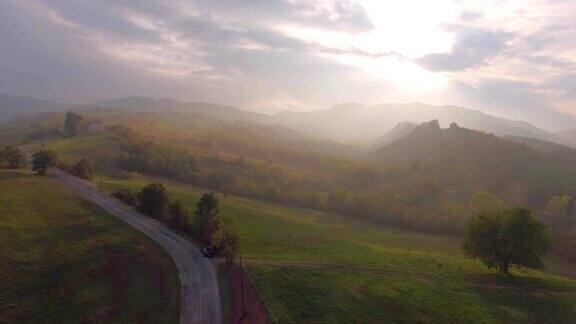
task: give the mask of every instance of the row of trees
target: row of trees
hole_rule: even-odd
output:
[[[111,194],[116,198],[146,214],[166,224],[172,228],[193,237],[204,246],[208,246],[218,253],[226,256],[227,260],[231,261],[238,248],[238,235],[232,219],[221,214],[219,208],[219,200],[217,195],[212,192],[204,193],[198,202],[192,216],[180,202],[171,200],[164,186],[160,183],[151,183],[144,187],[140,192],[136,193],[126,190],[119,190]]]
[[[162,176],[228,193],[294,205],[342,213],[374,222],[430,232],[460,234],[470,218],[486,209],[502,208],[504,204],[497,197],[489,192],[502,192],[512,182],[521,180],[531,182],[526,188],[527,205],[537,210],[556,237],[566,238],[554,241],[553,248],[565,255],[576,259],[576,249],[570,237],[576,228],[574,221],[575,208],[554,209],[553,205],[564,206],[566,197],[557,194],[565,191],[551,183],[536,183],[534,179],[526,177],[526,160],[536,166],[548,162],[545,157],[535,158],[530,148],[509,143],[493,136],[480,135],[472,131],[454,127],[446,140],[456,142],[446,156],[437,156],[433,154],[426,160],[381,166],[355,161],[341,161],[321,170],[304,174],[295,172],[285,167],[241,157],[236,160],[225,159],[217,156],[201,156],[189,153],[182,149],[145,140],[133,132],[129,132],[129,136],[119,136],[120,143],[126,154],[118,163],[123,169]],[[432,198],[459,186],[467,193],[472,188],[478,188],[469,201],[449,201],[426,203]],[[472,152],[468,149],[461,149],[459,142],[470,143],[469,147],[479,147],[479,152]],[[498,152],[495,158],[490,152]]]

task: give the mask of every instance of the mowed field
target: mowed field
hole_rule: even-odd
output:
[[[175,268],[169,256],[154,243],[119,220],[80,198],[53,179],[39,177],[22,170],[0,170],[0,323],[30,322],[38,323],[95,322],[141,322],[176,323],[179,317],[179,285]]]
[[[542,272],[526,270],[515,270],[512,280],[487,269],[478,262],[467,259],[461,254],[459,238],[431,235],[374,225],[318,211],[289,207],[237,197],[228,196],[222,199],[221,211],[233,217],[238,225],[241,238],[241,251],[246,265],[272,311],[273,318],[282,323],[323,322],[463,322],[509,322],[572,323],[576,322],[576,281]],[[109,192],[122,188],[137,190],[152,181],[162,181],[168,189],[172,198],[178,200],[191,211],[204,190],[193,186],[154,178],[142,178],[123,180],[105,177],[102,188]],[[550,257],[547,271],[576,277],[574,264]]]

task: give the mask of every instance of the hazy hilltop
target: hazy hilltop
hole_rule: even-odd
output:
[[[166,111],[170,110],[191,113],[196,113],[218,118],[233,120],[257,122],[270,122],[272,118],[268,115],[244,110],[234,107],[210,103],[200,102],[182,102],[169,98],[156,99],[148,97],[128,97],[96,101],[88,105],[92,107],[121,108],[132,110],[141,110],[158,112],[159,111]]]
[[[572,146],[576,145],[576,130],[557,133],[550,132],[523,121],[514,121],[487,114],[480,111],[454,106],[435,106],[422,103],[402,104],[385,104],[372,106],[353,103],[335,105],[329,109],[307,112],[284,112],[273,115],[249,111],[230,106],[201,102],[183,102],[169,98],[156,99],[149,97],[130,97],[100,100],[83,106],[59,103],[28,97],[0,94],[0,121],[6,121],[18,116],[27,116],[37,113],[63,111],[68,109],[87,110],[95,108],[116,108],[128,111],[154,112],[161,113],[170,111],[192,114],[200,114],[217,119],[233,121],[244,121],[271,125],[275,124],[320,138],[324,138],[348,143],[363,144],[372,143],[374,149],[390,142],[405,134],[417,124],[436,119],[443,128],[454,122],[466,128],[492,133],[499,136],[516,136],[533,138]]]
[[[559,132],[556,134],[567,144],[572,146],[576,146],[576,128],[568,130],[565,131]]]
[[[496,160],[509,155],[518,155],[529,156],[532,151],[529,147],[515,143],[493,135],[460,127],[455,124],[443,129],[437,120],[420,124],[405,136],[371,153],[372,157],[381,161],[395,164],[416,161],[427,164],[439,161],[445,161],[451,163],[463,163],[468,162],[480,165]]]
[[[70,107],[69,105],[30,97],[13,95],[0,93],[0,122],[9,120],[15,117],[47,112],[52,112],[66,109]]]
[[[558,138],[554,133],[544,130],[522,121],[514,121],[487,114],[480,111],[454,106],[437,106],[420,103],[404,104],[387,104],[371,106],[352,103],[336,105],[329,109],[310,112],[285,112],[274,115],[275,120],[284,126],[340,140],[365,141],[373,139],[389,131],[397,124],[403,122],[420,123],[436,119],[444,128],[454,121],[463,127],[488,132],[497,135],[511,135],[531,137],[557,142]]]
[[[370,148],[370,151],[374,151],[379,149],[411,133],[415,129],[420,126],[418,123],[406,122],[401,122],[396,125],[393,129],[386,133],[374,139]]]

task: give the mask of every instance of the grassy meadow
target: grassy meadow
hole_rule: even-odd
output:
[[[318,211],[290,207],[231,196],[222,199],[221,211],[233,217],[237,222],[241,238],[241,253],[256,283],[279,322],[373,322],[385,320],[392,322],[533,322],[568,323],[576,321],[576,281],[551,274],[558,273],[576,277],[576,268],[558,258],[549,258],[547,273],[529,270],[515,270],[512,280],[486,268],[478,262],[463,257],[458,237],[425,234],[384,227]],[[122,188],[137,190],[150,181],[161,181],[166,185],[172,198],[180,201],[189,211],[193,209],[203,190],[197,187],[154,178],[139,178],[124,180],[105,177],[102,188],[109,192]]]
[[[391,322],[486,323],[503,322],[576,323],[576,280],[576,264],[554,256],[547,257],[545,271],[514,270],[514,278],[508,278],[486,268],[481,263],[463,257],[458,237],[427,234],[381,226],[342,216],[319,211],[292,207],[232,196],[221,198],[221,211],[235,219],[241,239],[241,251],[246,265],[272,311],[272,317],[282,323],[316,322]],[[148,183],[155,181],[164,183],[173,199],[178,200],[191,212],[205,189],[164,179],[141,176],[129,179],[118,179],[104,176],[101,188],[109,193],[119,189],[139,190]],[[70,161],[86,156],[109,156],[117,153],[110,138],[100,136],[91,138],[68,139],[49,145]],[[97,168],[103,174],[109,174],[107,168]],[[90,148],[77,142],[89,142]]]
[[[0,323],[29,322],[42,323],[91,322],[147,322],[170,323],[177,322],[179,314],[179,287],[175,267],[166,253],[157,245],[116,218],[77,196],[67,188],[50,178],[41,178],[23,170],[0,170]]]

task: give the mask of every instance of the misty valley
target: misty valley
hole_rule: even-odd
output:
[[[370,323],[576,323],[576,1],[572,0],[263,0],[113,0],[0,0],[0,323],[178,323],[183,324]]]
[[[301,116],[303,122],[294,125],[294,115],[286,120],[277,115],[271,117],[230,107],[201,103],[183,103],[168,99],[126,98],[15,116],[0,128],[4,155],[3,184],[18,186],[18,182],[39,182],[27,171],[14,171],[27,164],[34,170],[56,168],[92,184],[100,191],[129,208],[134,208],[201,246],[210,246],[209,257],[223,258],[223,263],[217,263],[220,288],[229,301],[221,306],[233,314],[247,307],[254,321],[354,321],[359,315],[367,322],[404,317],[410,321],[441,322],[513,320],[569,322],[574,316],[576,241],[575,193],[576,183],[576,150],[570,146],[570,138],[540,130],[528,124],[516,123],[460,108],[457,115],[451,115],[452,107],[431,107],[431,121],[404,120],[393,126],[383,122],[380,133],[369,141],[338,131],[338,126],[313,127],[344,113],[350,125],[368,129],[372,126],[341,106]],[[532,241],[516,243],[532,247],[503,261],[488,252],[497,247],[489,243],[505,233],[506,226],[512,226],[511,235],[533,235]],[[243,271],[249,272],[249,306],[238,306],[238,290],[233,281],[242,281]],[[385,121],[393,106],[364,108]],[[19,152],[23,165],[10,165],[10,156],[17,156]],[[452,121],[460,118],[478,129],[467,128]],[[488,243],[475,242],[489,234]],[[478,298],[491,300],[488,304],[478,303]],[[23,316],[12,310],[9,316]],[[464,308],[452,309],[455,302]],[[32,155],[29,163],[22,157]]]

